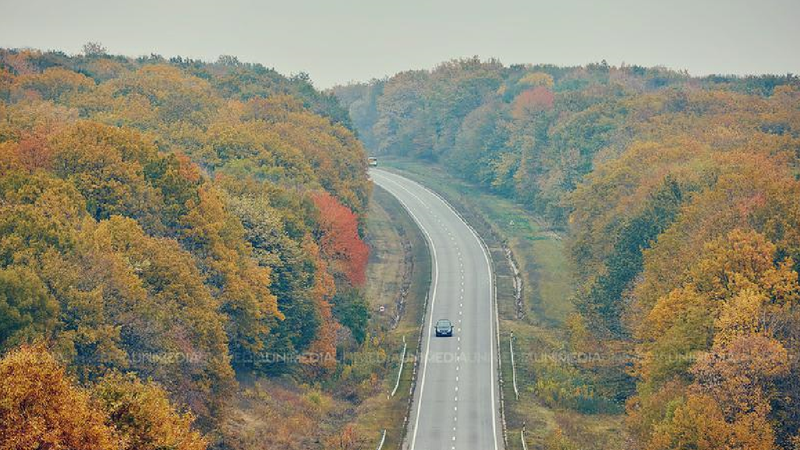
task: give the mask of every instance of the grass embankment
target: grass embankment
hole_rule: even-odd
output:
[[[425,240],[416,225],[399,202],[385,190],[375,186],[368,216],[368,230],[367,241],[371,250],[368,268],[367,298],[371,309],[370,335],[381,336],[385,343],[381,346],[387,353],[393,368],[383,380],[384,392],[362,402],[357,409],[356,432],[363,436],[376,436],[376,444],[384,428],[387,432],[384,449],[398,449],[405,431],[404,420],[408,410],[413,371],[413,360],[417,353],[420,328],[424,313],[424,304],[430,281],[430,258]],[[388,397],[396,384],[404,335],[407,342],[406,362],[395,397]],[[399,308],[401,297],[403,306]]]
[[[623,448],[622,415],[602,414],[582,414],[562,408],[549,408],[536,394],[537,366],[545,361],[558,363],[558,355],[567,350],[565,335],[565,321],[574,308],[570,301],[573,285],[561,237],[513,201],[488,193],[482,189],[449,175],[440,166],[415,161],[381,158],[381,165],[418,181],[438,192],[450,202],[482,236],[490,248],[497,278],[498,309],[500,316],[500,324],[503,390],[509,450],[521,449],[520,431],[525,423],[527,442],[529,449],[545,448],[547,438],[558,428],[580,449]],[[513,284],[513,272],[506,258],[504,247],[510,248],[519,270],[523,285],[522,305],[517,305]],[[512,381],[509,340],[512,331],[515,338],[514,343],[520,399],[516,401]],[[561,367],[563,374],[569,374],[569,367]]]

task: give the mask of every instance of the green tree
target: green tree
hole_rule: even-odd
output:
[[[21,342],[42,336],[46,336],[53,332],[56,327],[58,320],[59,306],[39,277],[29,268],[11,266],[0,270],[0,348],[8,348]]]

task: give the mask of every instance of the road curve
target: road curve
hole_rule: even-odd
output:
[[[496,320],[493,279],[488,254],[475,233],[445,201],[424,186],[399,175],[378,169],[370,169],[370,176],[374,182],[397,198],[414,218],[430,245],[433,271],[431,287],[424,325],[421,358],[404,448],[412,450],[501,450],[502,446],[497,375]],[[439,319],[448,319],[455,325],[454,338],[434,337],[433,325]]]

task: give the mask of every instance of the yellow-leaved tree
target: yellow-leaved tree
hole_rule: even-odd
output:
[[[121,441],[112,427],[106,423],[106,415],[86,389],[75,386],[57,360],[41,347],[22,347],[7,354],[0,362],[0,448],[12,450],[43,448],[85,450],[107,450],[120,448]]]

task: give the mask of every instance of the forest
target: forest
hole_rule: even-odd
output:
[[[316,91],[305,74],[286,77],[259,64],[242,63],[228,55],[210,63],[182,58],[111,56],[98,44],[89,44],[82,55],[0,48],[0,353],[0,440],[5,448],[132,449],[187,449],[309,448],[308,439],[336,438],[337,430],[315,437],[307,429],[320,427],[335,391],[354,400],[369,384],[370,370],[355,374],[341,354],[362,348],[369,314],[363,295],[368,249],[363,239],[365,214],[370,193],[365,152],[352,129],[348,115],[332,94]],[[247,403],[265,393],[252,379],[283,380],[256,413],[275,426],[254,435],[247,425]]]
[[[661,67],[513,65],[471,57],[321,93],[304,73],[291,76],[223,54],[214,62],[156,55],[135,58],[111,55],[95,43],[76,56],[54,51],[0,49],[0,440],[10,448],[163,449],[358,448],[351,421],[361,401],[383,393],[379,376],[386,363],[358,358],[382,353],[382,337],[370,332],[370,311],[364,295],[368,257],[366,216],[371,192],[366,165],[367,152],[439,164],[462,179],[523,206],[564,239],[576,285],[563,349],[601,357],[577,360],[571,367],[534,369],[537,399],[549,407],[591,414],[623,414],[631,448],[799,450],[800,444],[800,79],[793,75],[695,77]],[[550,449],[577,449],[567,433],[553,438]]]
[[[335,87],[335,91],[370,154],[410,158],[440,165],[461,178],[519,203],[563,236],[577,287],[572,299],[576,312],[567,320],[565,350],[601,356],[578,362],[561,372],[535,369],[538,400],[551,407],[588,413],[623,412],[631,448],[654,450],[679,449],[800,449],[800,283],[800,79],[792,75],[698,77],[660,67],[611,66],[604,62],[577,67],[505,64],[475,57],[445,62],[431,70],[406,71],[384,79]],[[578,449],[568,436],[559,435],[548,444],[551,449]],[[583,401],[586,391],[603,401]]]

